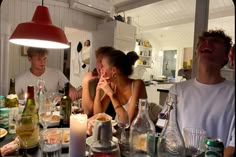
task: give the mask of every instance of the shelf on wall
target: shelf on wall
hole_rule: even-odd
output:
[[[151,59],[151,56],[145,56],[139,55],[140,58],[144,58]]]
[[[136,67],[148,68],[152,68],[151,67],[150,65],[136,65]]]

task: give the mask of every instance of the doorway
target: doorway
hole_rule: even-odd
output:
[[[168,78],[175,78],[176,68],[176,60],[177,50],[164,50],[163,53],[164,54],[163,57],[163,69],[162,67],[163,75],[166,76]]]

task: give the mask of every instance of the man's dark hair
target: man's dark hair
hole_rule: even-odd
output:
[[[27,51],[27,56],[30,57],[37,56],[35,55],[43,56],[48,54],[48,50],[44,48],[29,47]]]
[[[223,40],[225,45],[225,50],[226,48],[225,52],[227,56],[228,55],[230,51],[232,43],[232,40],[230,36],[226,35],[224,31],[220,29],[218,30],[211,30],[203,32],[201,36],[199,36],[199,39],[197,45],[199,45],[199,42],[203,40],[203,39],[208,37],[212,37]],[[227,59],[222,65],[223,68],[228,62],[228,56]]]
[[[220,29],[221,30],[211,30],[203,32],[201,36],[199,36],[198,45],[200,40],[201,41],[203,38],[210,37],[215,37],[223,40],[225,44],[226,52],[228,54],[230,50],[232,44],[232,40],[230,36],[226,35],[224,31]]]
[[[114,50],[116,50],[112,47],[108,46],[104,46],[99,48],[98,48],[95,53],[96,53],[96,58],[101,55],[103,56],[104,54],[109,53]]]

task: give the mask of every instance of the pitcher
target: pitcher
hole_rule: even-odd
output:
[[[105,119],[99,119],[99,118],[95,120],[93,131],[93,142],[90,148],[91,153],[89,154],[93,154],[93,157],[99,157],[105,155],[108,157],[120,157],[120,151],[118,143],[112,141],[112,127],[111,120]]]

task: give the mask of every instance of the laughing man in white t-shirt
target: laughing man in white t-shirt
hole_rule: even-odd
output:
[[[202,128],[207,131],[207,136],[213,138],[218,138],[222,140],[225,146],[224,157],[232,157],[235,150],[235,85],[234,81],[227,80],[221,76],[221,69],[227,64],[228,60],[228,54],[231,47],[232,42],[230,37],[225,34],[222,30],[211,30],[202,34],[199,38],[196,51],[197,63],[197,73],[196,78],[175,84],[171,87],[169,92],[177,95],[178,100],[177,107],[177,120],[181,131],[183,134],[183,128],[188,127]],[[166,107],[164,107],[163,112]]]

